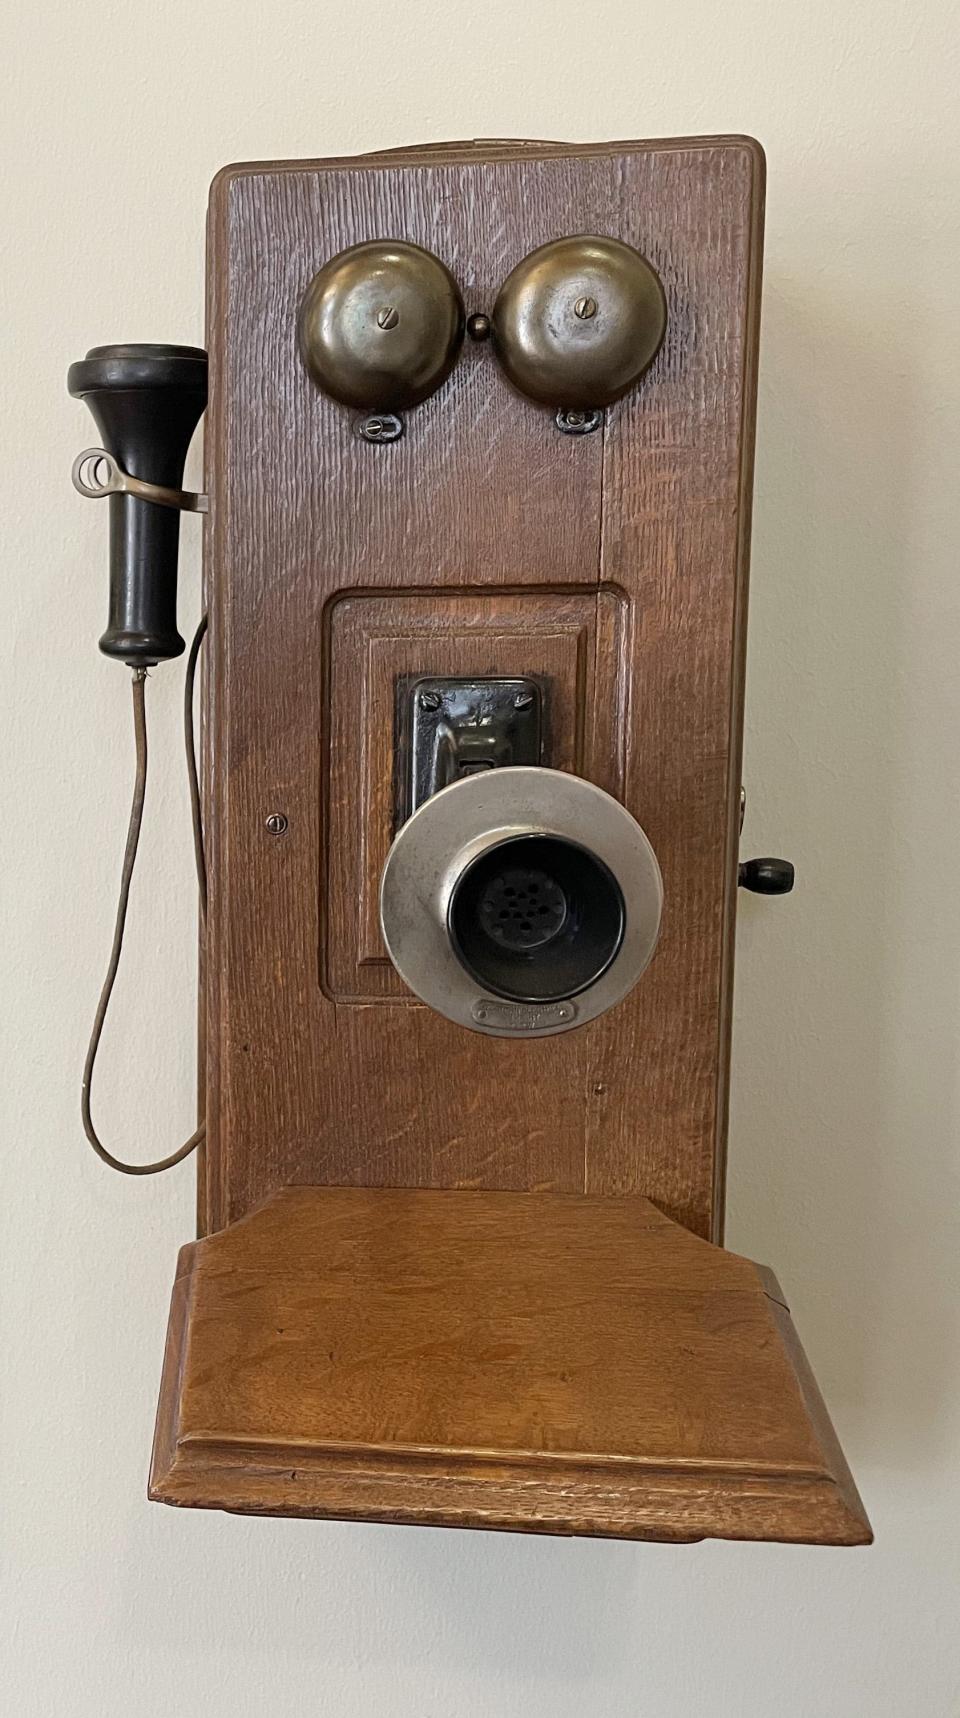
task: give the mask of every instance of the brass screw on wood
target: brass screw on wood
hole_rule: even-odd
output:
[[[288,819],[286,815],[282,813],[272,813],[266,819],[266,827],[269,832],[274,835],[281,835],[285,833],[288,827]]]
[[[597,313],[598,305],[596,299],[590,296],[581,296],[576,302],[574,307],[576,316],[582,320],[591,319]]]
[[[397,326],[399,319],[399,314],[395,307],[385,306],[378,311],[377,318],[378,326],[384,330],[390,330]]]

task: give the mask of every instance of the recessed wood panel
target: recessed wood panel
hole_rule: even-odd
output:
[[[422,592],[343,598],[332,606],[329,625],[329,708],[324,768],[326,785],[321,890],[321,964],[325,990],[338,1003],[379,999],[419,1007],[391,965],[380,933],[378,903],[380,875],[398,824],[397,690],[419,676],[529,676],[540,682],[544,709],[543,764],[585,775],[615,795],[621,791],[623,768],[620,696],[626,683],[621,657],[627,616],[620,598],[591,586],[579,592],[521,591],[503,594]]]
[[[217,1229],[281,1186],[299,1182],[642,1192],[701,1235],[719,1231],[740,740],[741,661],[762,201],[762,157],[744,139],[587,147],[466,145],[352,161],[231,168],[215,184],[210,223],[207,583],[210,615],[207,788],[211,896],[207,955],[207,1148],[203,1223]],[[378,945],[375,880],[388,835],[394,766],[384,726],[397,674],[457,672],[465,668],[544,674],[557,689],[551,740],[557,759],[615,790],[648,831],[665,872],[663,944],[636,992],[606,1018],[565,1037],[522,1043],[474,1036],[407,1002]],[[668,336],[650,371],[593,436],[570,437],[505,383],[489,346],[468,343],[447,384],[410,417],[402,442],[374,448],[357,439],[353,414],[325,399],[308,379],[295,348],[296,307],[316,268],[345,245],[390,235],[434,249],[460,281],[468,311],[489,311],[504,276],[536,244],[588,230],[634,243],[659,272],[668,298]],[[289,820],[280,839],[265,828],[274,810]]]

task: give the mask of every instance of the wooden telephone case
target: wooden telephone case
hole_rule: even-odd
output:
[[[763,153],[747,138],[597,145],[461,143],[344,160],[230,167],[214,183],[209,215],[206,589],[209,614],[204,773],[210,904],[204,959],[203,1082],[207,1140],[199,1179],[199,1240],[184,1248],[177,1273],[151,1482],[153,1498],[234,1509],[676,1539],[723,1536],[864,1543],[870,1530],[773,1277],[721,1249],[740,795],[741,723],[764,188]],[[533,675],[548,699],[545,763],[597,782],[635,814],[653,843],[664,877],[664,920],[656,958],[626,1001],[577,1032],[529,1040],[485,1037],[451,1024],[406,992],[379,935],[377,883],[397,825],[396,688],[419,675]],[[324,396],[307,375],[294,338],[298,306],[315,271],[334,253],[379,236],[413,241],[437,253],[460,284],[467,312],[489,315],[501,281],[534,246],[584,231],[624,238],[654,266],[667,296],[667,331],[659,356],[592,435],[561,435],[553,415],[508,386],[488,345],[466,341],[449,381],[409,415],[402,440],[373,447],[356,435],[356,414]]]

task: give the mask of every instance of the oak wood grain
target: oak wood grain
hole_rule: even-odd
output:
[[[640,1198],[326,1187],[288,1189],[224,1232],[183,1249],[175,1289],[151,1486],[157,1500],[272,1513],[327,1514],[660,1538],[757,1537],[854,1544],[869,1541],[869,1526],[794,1337],[788,1313],[752,1264],[693,1236]]]
[[[258,164],[228,169],[215,182],[209,215],[206,586],[211,622],[204,713],[209,906],[202,1041],[208,1138],[198,1199],[201,1239],[181,1252],[170,1317],[150,1489],[159,1501],[271,1514],[332,1516],[684,1541],[710,1536],[864,1544],[871,1531],[775,1278],[700,1237],[721,1235],[763,188],[763,155],[748,138],[586,145],[473,141],[329,162]],[[471,1036],[410,998],[383,955],[375,885],[396,818],[396,689],[414,674],[536,674],[548,699],[546,762],[582,773],[623,799],[649,832],[665,875],[663,944],[637,990],[610,1015],[569,1036],[526,1043]],[[488,349],[469,345],[443,390],[411,415],[403,442],[373,449],[356,438],[352,416],[313,389],[296,355],[295,310],[312,273],[335,251],[369,237],[409,238],[436,251],[460,279],[469,310],[489,311],[502,279],[530,248],[566,233],[594,230],[628,239],[654,263],[668,295],[668,338],[639,387],[607,413],[602,434],[570,439],[505,384]],[[280,839],[265,829],[274,810],[290,821]]]
[[[215,183],[210,209],[207,588],[211,625],[206,721],[210,905],[207,971],[205,1226],[213,1230],[243,1215],[274,1188],[299,1182],[644,1192],[699,1234],[720,1234],[746,567],[763,172],[758,146],[739,138],[592,146],[465,143],[337,161],[229,168]],[[590,673],[579,676],[574,724],[589,740],[583,767],[596,781],[614,776],[661,857],[667,892],[663,946],[639,987],[612,1015],[568,1037],[519,1044],[470,1035],[406,1000],[376,956],[369,871],[383,847],[382,810],[390,792],[381,734],[363,737],[377,770],[359,828],[343,766],[336,610],[349,601],[377,603],[381,633],[401,638],[405,606],[433,598],[440,610],[460,599],[494,638],[520,603],[614,604],[617,627],[594,626]],[[346,245],[382,235],[412,239],[438,252],[460,281],[469,310],[489,310],[502,279],[529,249],[563,233],[608,231],[638,246],[662,275],[670,309],[667,342],[637,391],[608,412],[604,434],[571,438],[505,384],[488,347],[468,345],[445,388],[411,415],[403,442],[374,449],[357,440],[350,413],[321,397],[298,362],[294,330],[298,299],[320,263]],[[515,673],[516,632],[490,664]],[[278,809],[290,820],[282,840],[267,835],[264,819]],[[367,874],[351,875],[350,840],[366,855]]]

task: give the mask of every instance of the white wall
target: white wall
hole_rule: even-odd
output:
[[[104,0],[96,7],[39,0],[8,18],[2,232],[8,252],[2,369],[6,747],[3,1282],[0,1342],[6,1710],[20,1718],[302,1718],[622,1718],[901,1718],[954,1718],[960,1709],[956,1180],[960,1011],[957,387],[960,376],[957,16],[948,0],[656,5],[647,0],[326,5],[320,0]],[[64,390],[65,368],[92,343],[125,338],[203,342],[203,215],[208,182],[221,163],[474,135],[597,138],[750,131],[767,146],[770,177],[749,683],[745,852],[782,851],[798,863],[799,889],[788,902],[741,902],[729,1242],[776,1267],[873,1517],[878,1544],[866,1552],[743,1546],[656,1547],[315,1523],[259,1522],[148,1506],[144,1484],[174,1251],[192,1231],[193,1168],[142,1184],[111,1176],[84,1146],[77,1117],[79,1069],[111,925],[130,769],[127,676],[96,652],[105,610],[105,514],[72,494],[68,466],[93,426]],[[182,671],[170,666],[152,679],[154,782],[128,952],[99,1087],[103,1126],[143,1156],[166,1152],[192,1123],[194,898],[177,726]],[[184,616],[197,607],[196,528],[185,522]],[[121,1083],[131,1075],[144,1116],[131,1137]]]

